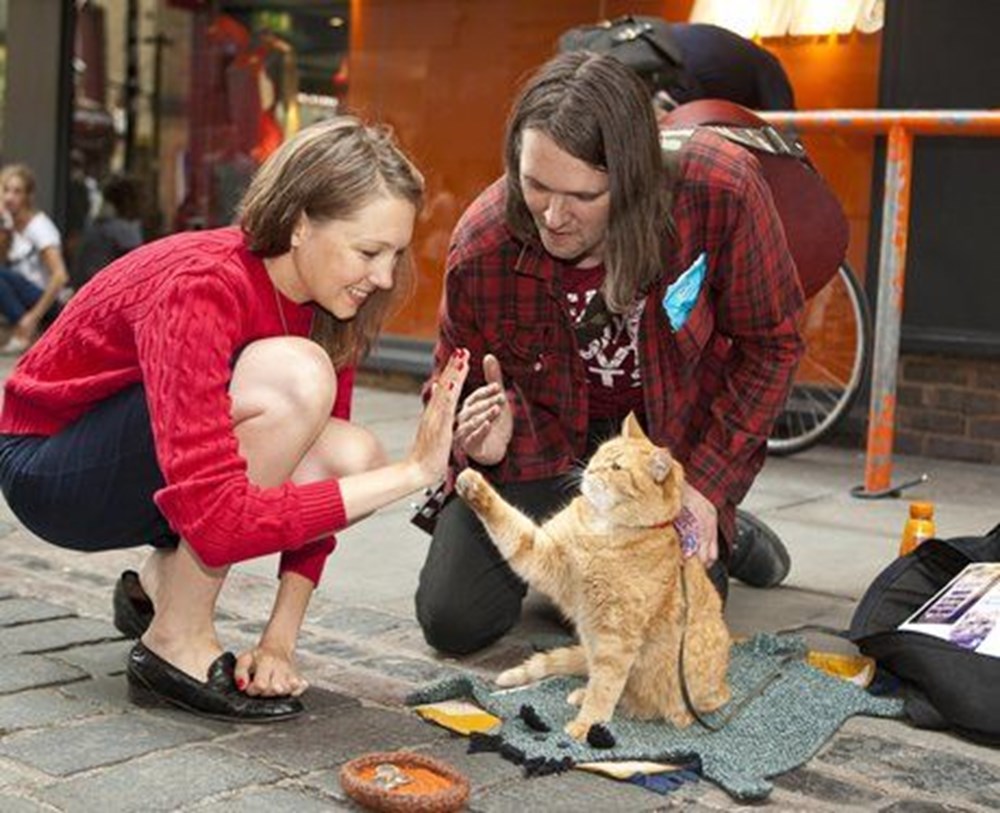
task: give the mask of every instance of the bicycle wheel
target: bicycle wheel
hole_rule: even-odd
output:
[[[796,373],[784,410],[775,423],[767,443],[768,453],[779,456],[797,453],[817,443],[835,427],[847,413],[859,393],[868,366],[872,336],[871,316],[864,290],[846,262],[827,285],[807,302],[800,323],[806,349]]]

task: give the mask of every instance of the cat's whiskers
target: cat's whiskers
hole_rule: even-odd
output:
[[[560,479],[558,486],[561,492],[575,494],[579,492],[585,470],[585,465],[575,464],[572,468],[563,474]]]

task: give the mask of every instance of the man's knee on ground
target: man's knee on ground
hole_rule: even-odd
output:
[[[416,596],[416,616],[428,645],[441,652],[453,655],[465,655],[473,653],[491,644],[504,635],[518,621],[515,613],[509,618],[487,618],[477,611],[475,604],[449,596],[434,595],[420,586]]]

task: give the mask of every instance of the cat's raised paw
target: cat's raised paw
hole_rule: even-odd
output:
[[[484,477],[477,471],[467,468],[458,475],[455,485],[456,491],[465,502],[475,509],[483,506],[490,491],[490,487]]]
[[[586,687],[580,687],[575,689],[568,694],[566,700],[567,704],[579,707],[583,704],[586,694]]]

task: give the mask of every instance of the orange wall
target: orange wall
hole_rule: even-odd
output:
[[[414,247],[419,269],[418,293],[388,328],[389,333],[424,339],[434,338],[447,238],[458,216],[479,191],[500,174],[504,119],[520,79],[555,52],[557,36],[569,27],[627,13],[660,15],[677,20],[687,19],[691,1],[625,2],[618,0],[380,0],[352,0],[349,108],[365,117],[388,122],[428,178],[428,205],[419,225]],[[786,39],[763,42],[786,63],[801,107],[874,106],[878,57],[878,37],[854,37],[838,43]],[[844,200],[852,220],[851,261],[862,268],[866,246],[871,140],[848,141],[819,135],[808,142],[817,163]]]
[[[876,108],[877,104],[881,34],[865,35],[856,33],[840,37],[788,37],[762,40],[760,44],[772,51],[782,62],[793,84],[798,109]],[[870,136],[849,136],[817,133],[803,137],[809,154],[840,200],[849,219],[851,230],[848,259],[860,277],[864,278],[869,231],[871,175],[875,140]]]

